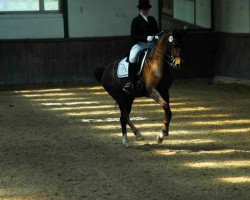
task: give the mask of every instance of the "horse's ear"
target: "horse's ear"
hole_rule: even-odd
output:
[[[183,34],[184,37],[187,33],[188,35],[189,29],[186,27],[185,26],[183,30],[182,28]]]
[[[183,35],[185,35],[189,32],[189,28],[186,26],[184,26],[182,30],[183,30]]]
[[[185,26],[184,29],[176,29],[173,31],[173,35],[176,37],[181,37],[185,36],[188,32],[188,30]]]
[[[188,33],[188,29],[175,29],[173,32],[173,36],[176,44],[180,46],[182,46],[182,45],[184,41],[184,36]]]

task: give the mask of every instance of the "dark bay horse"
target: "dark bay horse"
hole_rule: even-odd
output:
[[[159,41],[155,45],[145,62],[143,69],[139,78],[141,85],[140,89],[136,88],[134,94],[128,94],[122,90],[128,79],[126,78],[118,78],[117,73],[117,67],[120,60],[115,61],[105,68],[97,68],[94,73],[95,77],[98,81],[116,102],[119,106],[121,114],[120,117],[120,121],[123,137],[123,145],[129,146],[129,142],[127,136],[127,132],[126,125],[128,124],[139,141],[145,139],[131,121],[129,117],[134,99],[137,97],[149,97],[155,100],[164,110],[164,123],[161,132],[157,138],[158,143],[162,143],[164,139],[169,133],[169,126],[172,114],[169,103],[169,89],[172,83],[171,68],[179,66],[181,63],[181,46],[183,42],[183,37],[186,32],[185,30],[175,30],[173,31],[165,31],[161,32]]]

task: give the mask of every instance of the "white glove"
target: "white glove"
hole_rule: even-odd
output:
[[[154,40],[159,40],[159,37],[157,36],[147,36],[147,41],[150,42]]]
[[[147,36],[147,41],[149,42],[153,41],[154,37],[155,36]]]

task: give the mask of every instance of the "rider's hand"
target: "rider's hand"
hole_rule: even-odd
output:
[[[158,36],[154,36],[154,40],[159,40],[159,37]]]
[[[153,41],[154,37],[155,36],[147,36],[147,41],[149,42]]]
[[[159,37],[157,36],[147,36],[147,41],[150,42],[154,40],[159,40]]]

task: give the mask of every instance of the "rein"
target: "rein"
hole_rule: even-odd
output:
[[[172,55],[171,54],[171,49],[172,51],[171,47],[172,45],[170,44],[167,49],[167,52],[165,52],[159,49],[160,48],[156,46],[155,49],[155,53],[158,53],[164,55],[163,57],[163,61],[164,59],[167,63],[168,64],[171,66],[173,66],[173,61],[174,59]]]
[[[172,55],[171,56],[172,50],[172,43],[168,42],[167,52],[166,50],[166,52],[162,51],[155,43],[157,42],[154,41],[148,49],[152,49],[153,50],[152,53],[161,54],[163,55],[163,60],[165,60],[169,66],[173,66],[174,64],[174,59]],[[156,35],[160,37],[161,37],[169,32],[170,31],[161,31],[161,32]],[[154,46],[156,47],[153,47]]]

